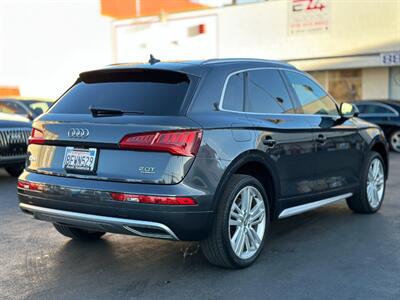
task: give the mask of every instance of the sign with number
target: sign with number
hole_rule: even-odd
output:
[[[400,52],[394,52],[392,53],[383,53],[380,55],[382,64],[387,65],[400,65]]]
[[[329,0],[289,0],[288,3],[288,35],[294,35],[312,33],[321,33],[328,32],[330,24],[330,11]]]

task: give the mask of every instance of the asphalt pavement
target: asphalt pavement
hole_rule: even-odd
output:
[[[242,270],[226,270],[209,265],[199,250],[197,243],[163,241],[129,236],[108,234],[100,241],[89,243],[71,241],[57,233],[51,224],[34,220],[19,211],[16,194],[16,180],[0,170],[0,299],[244,299],[400,299],[400,155],[392,153],[390,174],[384,203],[379,213],[372,215],[358,215],[351,212],[343,202],[272,223],[264,250],[256,263],[249,268]]]

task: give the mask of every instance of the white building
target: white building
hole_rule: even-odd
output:
[[[308,1],[275,1],[235,6],[164,16],[161,22],[159,16],[120,21],[114,22],[114,61],[144,61],[150,52],[165,60],[203,59],[211,57],[252,57],[285,60],[295,65],[300,69],[308,71],[328,89],[339,101],[361,99],[400,99],[400,1],[350,1],[330,0]]]

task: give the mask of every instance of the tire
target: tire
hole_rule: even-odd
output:
[[[17,177],[23,172],[24,168],[24,164],[20,164],[20,165],[11,166],[7,167],[5,167],[5,169],[10,176]]]
[[[226,268],[244,268],[250,266],[258,257],[264,245],[266,232],[269,227],[270,217],[269,204],[267,195],[263,187],[259,181],[252,176],[244,175],[233,175],[222,191],[222,196],[219,201],[213,226],[211,232],[207,238],[201,242],[201,248],[204,255],[211,264]],[[241,201],[242,197],[250,199],[250,210],[242,214],[239,212],[245,212],[247,206]],[[253,211],[253,216],[248,213]],[[253,195],[247,198],[246,195]]]
[[[63,235],[72,239],[82,241],[91,241],[100,239],[105,233],[106,232],[102,232],[92,231],[76,228],[58,224],[53,224],[56,230]]]
[[[396,152],[400,153],[400,130],[396,130],[392,132],[389,137],[389,142],[391,150]]]
[[[380,208],[384,199],[385,189],[386,191],[385,165],[382,158],[380,154],[376,152],[371,152],[367,158],[367,162],[364,167],[361,174],[361,182],[359,190],[355,195],[347,199],[346,201],[350,209],[357,213],[367,214],[376,213]],[[371,165],[373,164],[380,165],[379,170],[379,179],[377,176],[374,180],[371,172],[375,165]],[[368,188],[369,182],[372,181],[372,185],[375,186],[376,194],[374,189]],[[370,191],[370,195],[368,194],[368,190]],[[377,195],[377,198],[374,196]]]

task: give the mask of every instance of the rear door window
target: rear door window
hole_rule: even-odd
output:
[[[246,111],[256,113],[293,113],[293,107],[285,85],[279,72],[273,69],[262,69],[260,70],[255,70],[249,71],[247,77],[248,89],[246,105]]]
[[[236,111],[243,111],[244,107],[244,73],[236,73],[229,77],[225,90],[222,108],[227,110]]]
[[[50,110],[53,113],[80,114],[90,114],[89,106],[101,108],[114,109],[132,112],[139,112],[145,115],[179,115],[183,113],[182,111],[190,83],[190,79],[186,74],[170,71],[148,70],[134,70],[112,72],[108,71],[98,72],[90,72],[81,74],[79,82],[64,94]]]

